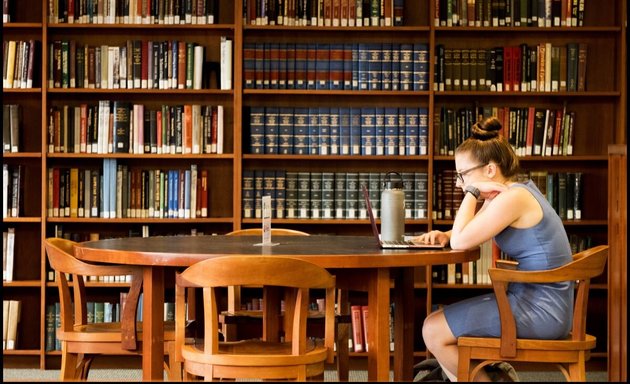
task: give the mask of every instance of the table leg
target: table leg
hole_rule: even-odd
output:
[[[368,304],[369,311],[368,317],[368,381],[389,381],[389,369],[390,365],[389,356],[389,332],[390,276],[388,267],[369,270]]]
[[[164,268],[156,266],[147,266],[144,268],[143,281],[143,353],[142,359],[143,381],[164,381],[164,325],[163,320],[164,312]]]
[[[414,267],[409,268],[403,268],[395,275],[394,292],[394,338],[395,342],[394,355],[394,381],[400,382],[403,381],[410,382],[413,378],[413,370],[414,322]]]

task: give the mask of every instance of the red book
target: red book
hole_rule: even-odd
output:
[[[208,217],[208,177],[207,170],[203,169],[201,172],[201,187],[198,191],[198,195],[200,191],[201,199],[200,203],[201,209],[201,217]]]
[[[528,114],[526,142],[526,151],[525,156],[529,156],[533,155],[533,147],[534,129],[535,111],[535,107],[532,106],[528,108]]]
[[[176,88],[181,89],[186,89],[186,73],[187,47],[186,42],[182,41],[178,41],[178,52],[177,61],[178,65],[177,72],[178,77],[177,82]]]
[[[512,49],[512,91],[519,91],[522,80],[521,61],[521,56],[522,54],[520,46],[513,46]]]
[[[80,153],[87,153],[87,104],[81,104],[80,107]]]
[[[183,153],[187,154],[192,153],[192,138],[193,134],[192,121],[192,104],[184,104],[184,121],[183,138],[182,143],[183,141]]]
[[[362,324],[363,335],[364,345],[365,351],[368,352],[369,351],[368,326],[368,306],[361,306]]]
[[[557,109],[555,119],[555,127],[554,131],[552,151],[552,155],[558,155],[559,153],[560,141],[562,136],[563,120],[564,113],[563,109]]]
[[[162,153],[162,112],[163,111],[159,110],[156,112],[157,128],[157,145],[158,153]]]
[[[513,52],[511,46],[504,46],[504,62],[503,79],[504,91],[507,92],[513,91],[512,83],[513,57]]]
[[[354,352],[364,352],[364,344],[363,340],[361,306],[357,305],[353,305],[351,308],[351,317],[352,333],[354,345]]]

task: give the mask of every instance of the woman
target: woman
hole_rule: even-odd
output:
[[[511,146],[504,137],[500,135],[501,124],[495,117],[472,126],[472,135],[458,147],[455,153],[457,176],[456,186],[463,189],[465,193],[451,231],[431,231],[415,239],[419,242],[449,244],[454,249],[467,249],[475,247],[492,238],[504,252],[517,262],[519,270],[544,270],[558,267],[572,261],[571,249],[561,220],[544,196],[531,180],[524,183],[515,182],[519,169],[518,160]],[[458,358],[457,341],[458,336],[500,337],[500,324],[498,310],[494,293],[490,293],[453,304],[430,314],[425,320],[422,331],[427,348],[436,358],[452,382],[456,380]],[[516,319],[518,338],[556,339],[568,335],[572,319],[573,299],[573,282],[551,284],[509,284],[508,297]],[[487,374],[482,370],[475,379],[482,381],[488,380]],[[476,212],[478,199],[484,200],[482,207]]]

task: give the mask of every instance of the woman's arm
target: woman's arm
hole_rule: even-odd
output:
[[[497,234],[520,218],[532,197],[528,191],[522,188],[507,189],[504,184],[481,182],[473,185],[481,190],[481,196],[488,199],[480,211],[475,215],[477,200],[471,193],[466,193],[455,218],[450,239],[450,244],[453,249],[468,249],[480,245]]]

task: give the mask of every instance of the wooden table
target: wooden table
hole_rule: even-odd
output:
[[[204,259],[229,255],[269,255],[288,256],[309,261],[328,269],[337,276],[337,282],[340,288],[367,290],[368,294],[368,305],[370,313],[368,317],[368,380],[373,381],[389,381],[390,360],[389,347],[390,278],[394,280],[395,325],[394,376],[395,381],[412,381],[414,327],[413,310],[413,267],[438,264],[459,263],[479,259],[479,248],[463,251],[445,250],[383,250],[377,247],[373,238],[364,236],[341,236],[275,237],[271,240],[280,245],[263,247],[253,245],[260,242],[260,236],[167,236],[169,237],[123,238],[85,242],[78,245],[75,252],[78,258],[86,261],[138,265],[144,267],[143,338],[143,380],[163,380],[163,326],[164,280],[165,270],[174,267],[186,267]]]

